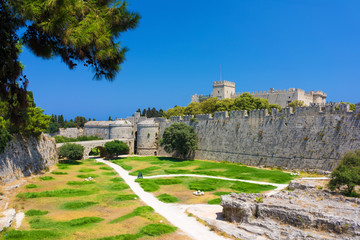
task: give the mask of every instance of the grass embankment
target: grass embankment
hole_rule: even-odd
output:
[[[275,189],[277,187],[270,185],[264,185],[241,182],[207,178],[183,177],[175,177],[173,178],[145,179],[138,179],[136,180],[145,191],[154,193],[153,194],[161,201],[168,203],[177,202],[189,204],[199,203],[220,204],[220,200],[219,196],[231,193],[231,192],[240,193],[240,192],[247,193],[259,193]],[[198,190],[206,192],[203,196],[194,196],[193,192]]]
[[[43,181],[53,174],[49,172],[40,178],[29,179],[29,184],[19,188],[17,194],[11,197],[9,207],[25,212],[25,218],[19,230],[9,229],[0,233],[0,239],[16,239],[27,240],[50,239],[136,239],[150,239],[156,235],[168,234],[160,237],[164,239],[183,239],[182,235],[175,233],[176,228],[167,224],[166,219],[150,210],[139,199],[129,188],[120,177],[106,175],[102,174],[111,170],[92,160],[70,161],[56,165],[55,172],[63,172],[49,181]],[[82,178],[94,177],[93,181],[87,181]],[[160,221],[165,223],[157,226]]]
[[[258,181],[283,184],[283,183],[287,183],[295,177],[280,170],[259,169],[259,168],[250,167],[240,164],[219,162],[200,160],[182,160],[166,157],[127,157],[112,161],[125,169],[132,172],[129,174],[137,176],[140,170],[144,176],[171,174],[194,174],[225,177],[229,178],[238,179]]]

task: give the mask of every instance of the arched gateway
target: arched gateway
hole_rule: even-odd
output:
[[[127,144],[129,148],[129,153],[132,153],[134,150],[134,139],[107,139],[105,140],[99,140],[89,141],[75,142],[71,142],[73,143],[81,145],[84,147],[84,152],[83,159],[85,159],[89,157],[89,154],[92,149],[96,147],[100,150],[101,156],[104,156],[105,154],[104,146],[106,142],[117,140],[121,141]],[[55,145],[58,150],[62,145],[66,144],[64,143],[59,143]]]

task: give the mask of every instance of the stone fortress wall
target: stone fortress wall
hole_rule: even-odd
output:
[[[146,117],[140,117],[139,113],[125,119],[113,121],[97,121],[85,123],[84,134],[89,136],[94,135],[107,139],[127,139],[135,154],[144,155],[169,155],[158,145],[165,128],[176,122],[183,122],[194,127],[198,137],[198,148],[192,157],[199,159],[205,159],[223,161],[238,162],[248,165],[278,167],[293,169],[316,169],[328,171],[332,170],[346,152],[355,150],[360,148],[360,104],[357,103],[355,112],[349,111],[349,106],[345,104],[340,105],[339,110],[335,110],[336,104],[330,103],[325,105],[313,104],[309,107],[299,107],[294,114],[291,108],[284,108],[282,112],[272,108],[271,114],[264,110],[217,112],[212,116],[208,114],[196,116],[195,121],[193,116],[173,117],[169,120],[162,118],[147,119]]]
[[[328,171],[332,170],[346,152],[355,150],[360,148],[360,104],[357,103],[355,112],[349,111],[349,106],[345,104],[341,105],[339,110],[335,110],[335,104],[329,104],[325,106],[313,105],[309,107],[297,108],[294,114],[291,108],[284,108],[282,112],[272,108],[271,115],[265,110],[219,112],[215,112],[213,118],[210,114],[202,115],[197,115],[195,121],[191,121],[193,116],[172,117],[171,121],[160,124],[160,133],[174,122],[183,122],[194,127],[198,137],[198,149],[195,153],[195,159],[223,160],[242,163],[247,165],[279,167],[293,169],[318,169]],[[159,155],[164,155],[164,151],[160,149]]]
[[[300,89],[291,88],[287,90],[275,90],[272,88],[267,91],[262,91],[248,92],[255,97],[259,98],[263,98],[268,100],[270,104],[277,104],[283,107],[287,107],[289,103],[293,101],[298,100],[304,101],[305,105],[309,106],[310,104],[314,103],[324,105],[326,101],[327,94],[320,91],[313,91],[305,92],[304,90]],[[241,95],[243,93],[235,93],[235,83],[233,82],[227,81],[213,81],[213,90],[210,96],[213,97],[217,97],[218,99],[235,98]],[[191,102],[200,102],[200,95],[194,94],[196,95],[191,96]]]

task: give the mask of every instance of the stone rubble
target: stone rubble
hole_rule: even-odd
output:
[[[296,180],[289,183],[288,192],[284,190],[275,195],[249,194],[240,193],[221,196],[221,205],[223,208],[223,218],[228,221],[237,223],[237,228],[243,231],[238,231],[236,237],[244,239],[254,239],[254,236],[266,236],[266,239],[360,239],[360,199],[354,198],[349,198],[339,195],[335,195],[330,192],[309,184],[304,184]]]

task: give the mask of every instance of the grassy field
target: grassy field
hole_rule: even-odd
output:
[[[172,240],[189,239],[174,227],[169,224],[166,219],[154,212],[152,208],[144,205],[119,176],[114,175],[112,170],[107,167],[92,160],[84,160],[58,164],[52,169],[55,173],[48,173],[28,180],[28,183],[15,190],[10,197],[10,206],[25,213],[25,218],[20,228],[16,230],[11,228],[0,233],[0,239],[17,239],[26,240],[49,239],[101,239],[105,240],[116,239],[155,239]],[[86,177],[93,177],[93,181],[85,181]]]
[[[209,161],[199,160],[183,160],[167,157],[155,157],[129,157],[113,160],[113,162],[121,166],[126,170],[131,171],[131,175],[137,175],[140,170],[144,176],[168,174],[196,174],[214,176],[218,176],[236,179],[260,181],[272,183],[281,183],[279,184],[287,183],[295,177],[280,170],[273,170],[254,168],[239,164]]]
[[[206,178],[182,177],[175,177],[173,178],[143,179],[137,179],[143,189],[148,192],[152,192],[159,200],[168,203],[176,202],[186,204],[220,204],[220,196],[226,194],[233,192],[238,193],[242,192],[247,193],[259,193],[275,189],[276,187],[269,185],[264,185],[240,182]],[[204,191],[204,196],[194,196],[193,192],[198,190]]]

